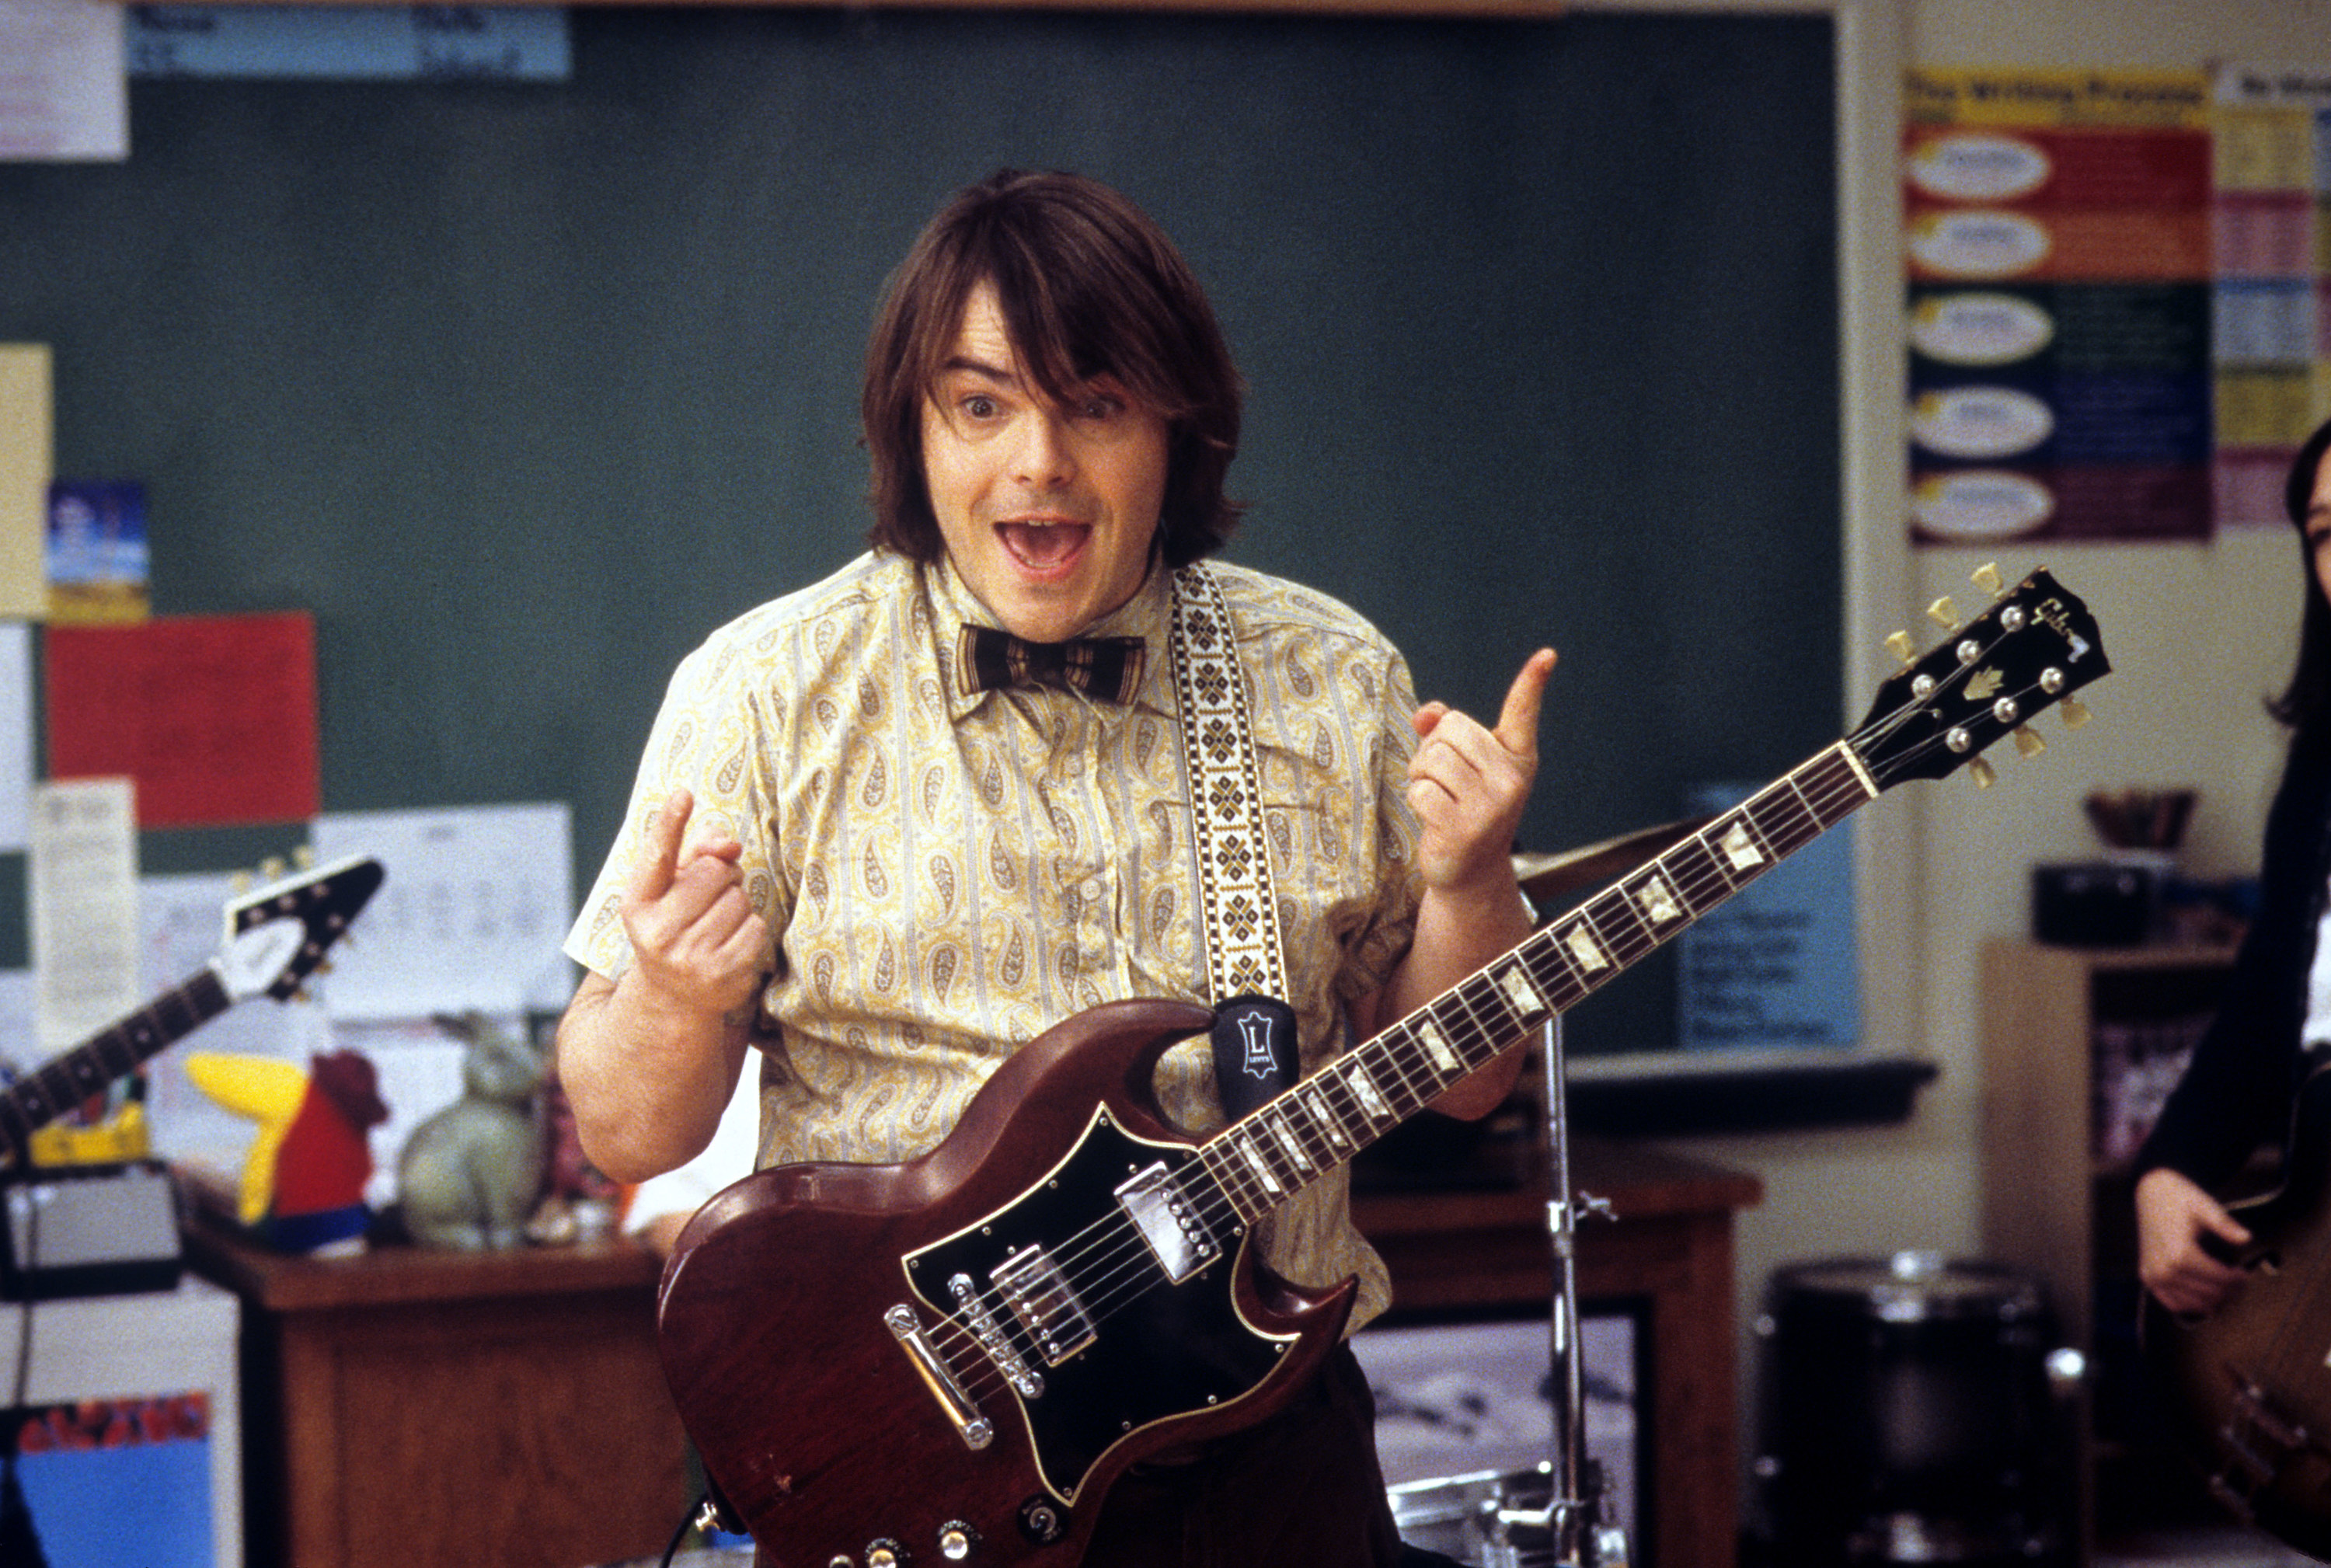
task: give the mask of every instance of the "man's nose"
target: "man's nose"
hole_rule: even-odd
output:
[[[1048,489],[1066,483],[1076,470],[1067,419],[1056,410],[1033,408],[1025,415],[1014,455],[1015,479],[1034,488]]]

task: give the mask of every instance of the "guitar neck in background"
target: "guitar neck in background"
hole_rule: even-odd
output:
[[[14,1165],[27,1164],[33,1134],[81,1103],[106,1091],[111,1084],[232,1005],[232,999],[214,970],[207,965],[195,975],[86,1041],[53,1058],[0,1092],[0,1141]]]

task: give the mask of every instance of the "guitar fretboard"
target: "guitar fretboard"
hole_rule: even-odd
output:
[[[1879,793],[1850,742],[1841,741],[1542,929],[1496,961],[1210,1139],[1200,1150],[1200,1162],[1243,1221],[1251,1225],[1399,1125],[1527,1032],[1600,987]]]
[[[20,1164],[26,1156],[32,1134],[73,1107],[103,1091],[114,1081],[232,1005],[232,999],[214,972],[208,968],[80,1045],[52,1059],[0,1094],[0,1136]]]

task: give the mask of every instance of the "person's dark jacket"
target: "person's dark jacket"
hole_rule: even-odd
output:
[[[2259,906],[2226,983],[2220,1011],[2197,1046],[2193,1061],[2136,1157],[2136,1174],[2166,1165],[2209,1189],[2221,1188],[2262,1145],[2279,1148],[2289,1136],[2292,1109],[2302,1069],[2301,1034],[2306,1020],[2308,984],[2331,867],[2331,723],[2295,736],[2267,825],[2262,853]]]

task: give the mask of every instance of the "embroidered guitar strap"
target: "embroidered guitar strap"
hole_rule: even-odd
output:
[[[1176,572],[1169,642],[1179,708],[1205,936],[1208,988],[1218,1011],[1212,1038],[1217,1080],[1225,1110],[1233,1120],[1295,1084],[1299,1060],[1292,1010],[1288,1004],[1280,929],[1273,891],[1245,683],[1238,660],[1227,603],[1213,575],[1200,562]]]

